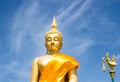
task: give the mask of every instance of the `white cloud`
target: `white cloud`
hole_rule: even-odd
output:
[[[23,63],[22,64],[19,63],[19,61],[11,61],[10,63],[4,64],[3,65],[2,64],[0,69],[3,70],[1,71],[1,75],[0,75],[1,81],[4,81],[5,78],[6,78],[7,75],[12,75],[13,77],[18,77],[16,79],[11,79],[11,82],[14,82],[15,80],[18,79],[18,80],[28,79],[29,80],[30,77],[30,68],[31,68],[31,65],[28,63],[27,62],[24,62],[24,64]],[[2,71],[4,71],[3,73]],[[1,75],[3,75],[1,76]],[[10,77],[10,76],[9,76]],[[9,78],[8,79],[9,79]]]
[[[80,8],[79,8],[75,11],[76,12],[70,15],[69,14],[71,13],[71,9],[72,11],[75,7],[80,5],[81,1],[76,1],[78,0],[75,1],[67,8],[63,10],[63,12],[58,15],[58,19],[62,20],[63,18],[68,20],[65,20],[65,22],[61,21],[63,23],[59,23],[65,26],[66,25],[68,25],[78,17],[80,16],[90,7],[92,0],[87,0],[83,3],[81,4]]]
[[[92,0],[86,0],[75,13],[66,21],[68,22],[75,19],[79,16],[83,14],[89,7],[91,3]]]
[[[93,46],[94,42],[93,40],[87,40],[79,46],[77,50],[79,50],[81,52],[86,52],[89,48],[89,46],[90,48],[92,44]]]
[[[81,43],[77,46],[71,49],[73,50],[70,51],[75,51],[76,53],[80,53],[82,55],[89,50],[92,45],[94,45],[94,40],[90,39],[83,39]]]
[[[45,28],[42,28],[43,29],[42,31],[41,29],[40,30],[41,26],[46,27],[45,23],[43,23],[43,21],[45,18],[45,16],[43,16],[41,17],[39,13],[40,12],[39,7],[39,2],[36,0],[34,1],[33,1],[29,4],[26,3],[28,2],[24,2],[19,9],[16,14],[13,21],[13,26],[11,26],[12,28],[12,32],[11,43],[11,47],[12,51],[16,52],[16,54],[20,54],[18,53],[20,52],[22,47],[23,47],[23,43],[24,43],[27,41],[25,40],[27,36],[31,36],[29,37],[33,39],[30,40],[36,41],[36,36],[38,36],[37,32],[38,34],[38,32],[42,34],[43,34],[43,31],[44,30],[45,30]],[[39,38],[41,38],[40,36]]]
[[[67,8],[62,8],[57,12],[61,12],[60,13],[57,18],[58,18],[60,21],[62,17],[63,18],[69,15],[72,10],[79,4],[82,2],[78,0],[75,0],[72,4],[71,2],[71,6],[70,4]]]
[[[20,53],[19,52],[21,49],[22,44],[23,40],[24,33],[23,35],[22,31],[20,31],[17,33],[17,37],[16,34],[13,39],[12,37],[12,44],[11,45],[16,53]]]

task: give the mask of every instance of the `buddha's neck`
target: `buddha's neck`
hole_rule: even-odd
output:
[[[59,53],[59,51],[51,51],[50,50],[49,55],[53,55]]]

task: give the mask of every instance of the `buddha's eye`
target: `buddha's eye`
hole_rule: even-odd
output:
[[[57,41],[59,40],[58,37],[55,37],[54,40]]]
[[[47,41],[51,41],[52,39],[53,38],[49,37],[48,36]]]

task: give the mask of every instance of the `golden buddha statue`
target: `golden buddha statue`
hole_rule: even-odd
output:
[[[60,33],[57,29],[57,26],[55,17],[54,16],[52,26],[50,30],[50,31],[47,32],[45,36],[45,45],[47,49],[47,53],[46,53],[47,55],[40,57],[35,58],[32,65],[32,70],[31,75],[30,82],[78,82],[76,71],[79,66],[79,64],[73,57],[69,56],[66,54],[61,53],[61,51],[60,51],[63,44],[62,43],[62,36],[61,31]]]

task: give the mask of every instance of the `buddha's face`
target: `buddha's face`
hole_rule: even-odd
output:
[[[50,52],[59,52],[60,48],[61,50],[62,42],[60,38],[60,35],[56,33],[51,33],[47,35],[46,38],[46,44],[45,42],[46,47],[49,51]]]

